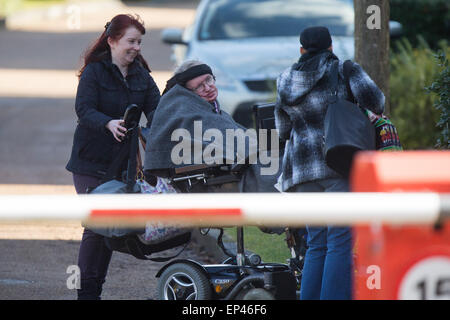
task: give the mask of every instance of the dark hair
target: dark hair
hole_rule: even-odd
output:
[[[82,77],[81,76],[86,67],[89,63],[101,61],[107,57],[110,57],[111,51],[110,47],[107,41],[108,37],[117,41],[124,35],[126,30],[131,26],[135,27],[143,36],[145,33],[145,28],[143,22],[138,15],[134,16],[127,14],[120,14],[115,16],[112,20],[105,25],[105,30],[90,48],[88,48],[84,56],[84,64],[79,72],[78,77]],[[150,72],[149,66],[141,54],[138,54],[136,58]]]

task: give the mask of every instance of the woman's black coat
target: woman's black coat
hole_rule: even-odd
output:
[[[141,107],[147,119],[149,125],[160,98],[160,92],[155,82],[146,69],[136,60],[128,66],[128,76],[124,79],[118,67],[112,63],[110,58],[99,62],[89,63],[82,74],[78,85],[75,108],[78,119],[78,124],[75,131],[71,156],[66,169],[74,173],[93,176],[101,178],[106,171],[120,147],[120,143],[115,140],[112,134],[105,126],[110,120],[122,118],[128,105],[135,104]]]

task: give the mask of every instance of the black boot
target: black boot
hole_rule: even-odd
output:
[[[97,290],[98,300],[101,300],[102,288],[105,281],[104,279],[100,280],[97,280]]]
[[[100,300],[101,290],[102,292],[101,286],[101,284],[99,289],[99,287],[97,279],[90,279],[86,280],[81,280],[81,289],[77,289],[77,292],[78,300]]]

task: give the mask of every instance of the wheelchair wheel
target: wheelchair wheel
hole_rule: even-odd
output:
[[[157,291],[158,293],[158,299],[163,300],[207,300],[211,298],[212,290],[207,276],[198,268],[192,265],[181,263],[177,263],[168,267],[161,275],[159,279]]]
[[[275,300],[274,296],[269,292],[266,290],[262,288],[253,288],[255,289],[251,289],[244,294],[242,298],[242,300]]]

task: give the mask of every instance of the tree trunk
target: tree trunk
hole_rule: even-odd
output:
[[[389,76],[390,66],[389,62],[390,36],[389,32],[390,8],[388,0],[354,0],[355,18],[355,61],[362,66],[362,67],[374,81],[383,92],[386,98],[385,113],[389,115],[390,109],[389,102],[390,98],[389,87]]]

